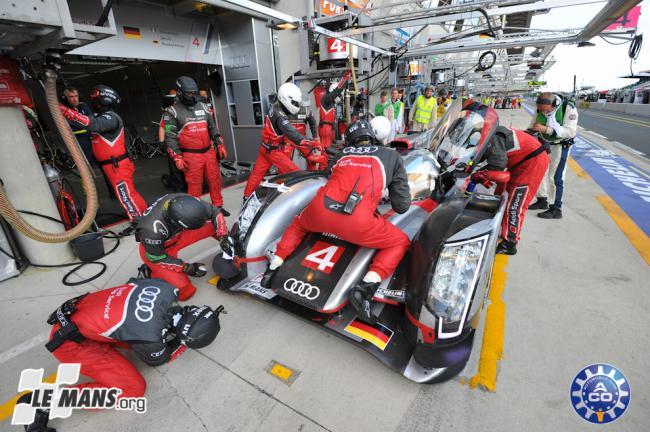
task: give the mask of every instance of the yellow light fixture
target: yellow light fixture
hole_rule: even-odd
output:
[[[293,30],[298,28],[299,27],[295,24],[286,22],[288,23],[284,23],[276,24],[274,27],[279,30]]]

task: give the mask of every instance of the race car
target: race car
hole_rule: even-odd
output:
[[[275,176],[263,183],[245,203],[231,232],[237,256],[229,263],[230,257],[217,256],[213,264],[216,273],[221,276],[217,286],[222,290],[247,293],[267,302],[285,309],[366,350],[391,369],[418,383],[442,382],[460,373],[468,361],[491,277],[494,255],[507,196],[490,194],[485,187],[475,187],[470,175],[477,169],[498,123],[498,116],[494,110],[480,104],[458,100],[448,110],[435,129],[421,134],[396,139],[389,145],[401,153],[408,176],[413,203],[405,214],[396,214],[381,206],[385,216],[411,238],[410,249],[394,273],[382,282],[374,298],[373,314],[379,317],[376,324],[370,324],[359,319],[347,299],[348,292],[365,274],[376,250],[357,246],[327,233],[311,233],[280,268],[273,280],[272,290],[261,287],[260,280],[276,244],[291,221],[311,200],[327,180],[327,173],[305,171]]]

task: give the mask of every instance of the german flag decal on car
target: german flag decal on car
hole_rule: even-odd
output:
[[[365,323],[355,317],[346,327],[345,331],[359,337],[364,340],[365,340],[374,345],[383,351],[390,341],[394,332],[386,327],[378,323],[373,325]]]

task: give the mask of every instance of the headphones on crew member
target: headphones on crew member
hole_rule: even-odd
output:
[[[549,105],[549,104],[554,108],[558,107],[562,102],[562,97],[554,92],[554,97],[552,100],[550,99],[538,97],[536,101],[536,104],[542,104]]]

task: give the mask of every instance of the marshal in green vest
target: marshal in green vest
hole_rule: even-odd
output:
[[[391,102],[386,102],[385,104],[377,103],[375,107],[375,115],[378,116],[384,116],[384,112],[386,108],[392,105]]]
[[[555,111],[555,118],[558,124],[562,125],[564,120],[564,116],[566,111],[566,107],[571,103],[565,100],[560,107],[560,108]],[[538,111],[535,122],[543,125],[547,125],[547,117]],[[562,141],[562,138],[545,134],[541,135],[548,141],[553,142],[557,142]]]

